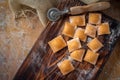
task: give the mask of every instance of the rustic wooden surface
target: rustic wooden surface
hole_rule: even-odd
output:
[[[0,80],[12,80],[12,79],[22,63],[28,54],[31,48],[34,44],[42,30],[43,30],[40,23],[38,21],[38,17],[34,16],[35,17],[30,17],[31,21],[33,22],[32,25],[29,25],[29,21],[23,18],[19,23],[19,26],[15,26],[14,23],[15,23],[13,19],[11,18],[13,17],[9,9],[7,2],[7,0],[0,0]],[[119,80],[120,78],[120,41],[118,41],[118,44],[117,44],[115,49],[114,49],[113,53],[105,66],[101,74],[100,75],[99,80]],[[111,5],[112,5],[110,9],[105,11],[104,12],[108,15],[120,21],[120,4],[119,6],[120,1],[118,0],[111,0]],[[34,24],[34,27],[31,26],[33,26]],[[110,65],[113,64],[112,66]]]
[[[15,21],[13,18],[13,16],[10,10],[9,9],[9,8],[7,0],[0,0],[0,80],[12,80],[17,71],[24,60],[28,54],[28,53],[36,41],[38,37],[43,29],[43,28],[38,18],[39,17],[34,14],[32,14],[31,17],[26,17],[29,19],[23,18],[19,19],[21,20]]]
[[[109,22],[111,30],[111,35],[109,36],[110,35],[101,36],[97,36],[99,40],[103,43],[104,43],[104,47],[98,52],[100,55],[99,59],[98,60],[96,65],[94,66],[86,62],[85,61],[81,63],[77,62],[74,62],[73,65],[74,65],[76,69],[71,73],[65,76],[64,76],[60,73],[56,64],[69,55],[67,48],[65,48],[62,50],[61,50],[55,54],[54,55],[51,49],[48,45],[48,42],[53,38],[60,34],[61,34],[61,30],[65,21],[69,18],[68,17],[67,15],[61,18],[59,21],[55,22],[49,22],[46,28],[42,33],[42,34],[38,39],[33,47],[30,52],[26,59],[18,71],[14,79],[15,80],[23,80],[30,79],[39,80],[37,79],[46,80],[82,80],[80,79],[87,80],[93,80],[97,79],[98,76],[102,69],[102,68],[108,59],[110,54],[111,54],[111,51],[113,51],[114,45],[115,42],[119,35],[118,36],[120,29],[120,24],[118,27],[118,22],[114,20],[103,14],[102,15],[102,22]],[[77,0],[65,0],[61,2],[60,1],[58,8],[60,9],[67,8],[78,5],[83,5]],[[65,37],[64,37],[67,42],[70,38],[66,37]],[[84,42],[83,44],[85,44]],[[74,78],[73,76],[74,74]],[[86,48],[87,50],[87,47]]]

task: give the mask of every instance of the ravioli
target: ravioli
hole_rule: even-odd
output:
[[[65,75],[69,73],[75,69],[71,62],[69,61],[71,60],[67,60],[67,59],[57,64],[58,67],[63,75]]]
[[[75,30],[74,38],[78,38],[82,41],[85,42],[87,38],[87,35],[85,33],[85,29],[79,28],[77,28],[76,32]]]
[[[76,61],[79,62],[83,62],[83,60],[93,65],[96,65],[97,62],[100,54],[99,53],[101,48],[104,46],[97,37],[99,37],[99,35],[110,34],[110,27],[108,22],[101,23],[101,19],[102,15],[99,13],[89,13],[88,19],[88,23],[86,23],[85,15],[74,16],[70,16],[69,19],[69,21],[66,21],[64,24],[63,29],[61,33],[62,35],[57,36],[57,37],[52,40],[48,42],[49,45],[53,51],[53,53],[55,53],[59,51],[67,46],[67,49],[69,54],[67,54],[68,59],[62,59],[62,61],[57,64],[58,67],[60,71],[63,75],[66,75],[74,70],[75,68],[72,63],[72,62]],[[63,34],[66,39],[67,39],[67,42],[65,42],[64,38],[62,36]],[[87,52],[86,50],[87,48]]]
[[[69,19],[70,19],[70,23],[74,26],[85,26],[85,22],[86,24],[85,19],[85,15],[81,15],[79,16],[70,16]]]
[[[93,25],[89,24],[88,23],[85,30],[85,34],[93,38],[95,38],[96,37],[97,27]]]
[[[55,53],[64,48],[65,46],[66,48],[66,43],[62,36],[60,35],[50,41],[48,43],[51,48],[53,51]]]
[[[72,39],[68,41],[67,42],[69,52],[71,52],[77,49],[81,48],[81,44],[79,40],[79,38],[75,38],[73,39]]]
[[[88,62],[94,65],[95,65],[98,59],[99,55],[98,53],[94,53],[93,51],[89,50],[87,50],[87,52],[84,58],[84,61]]]
[[[70,56],[71,58],[77,61],[82,62],[83,57],[85,52],[85,49],[79,49],[74,51],[70,54]]]
[[[99,13],[89,13],[89,16],[88,23],[93,24],[100,24],[101,22],[101,14]]]
[[[69,37],[73,37],[76,27],[72,26],[69,22],[65,22],[64,29],[63,28],[62,34],[63,34]]]
[[[96,52],[103,47],[103,44],[96,38],[95,38],[91,40],[87,45],[93,52]]]
[[[110,30],[109,23],[107,22],[105,23],[103,23],[98,26],[98,35],[110,34]]]

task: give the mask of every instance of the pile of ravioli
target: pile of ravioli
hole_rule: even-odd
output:
[[[89,14],[88,18],[88,22],[86,19],[86,15],[85,14],[76,16],[70,16],[69,18],[69,22],[67,21],[65,22],[64,27],[61,34],[50,41],[48,43],[51,48],[53,51],[53,53],[55,53],[61,50],[66,47],[68,47],[69,55],[70,58],[76,61],[81,62],[84,60],[85,61],[93,65],[95,65],[96,64],[99,57],[99,53],[98,53],[101,48],[105,46],[99,41],[100,40],[96,37],[100,35],[110,34],[110,30],[109,23],[107,22],[102,23],[101,21],[102,19],[102,14],[98,13],[89,13],[88,16]],[[57,64],[58,67],[63,75],[65,75],[69,73],[74,70],[76,69],[74,67],[71,60],[70,59],[66,59],[62,61]],[[63,35],[72,38],[68,41],[65,41],[63,37]],[[85,42],[88,44],[86,44],[88,48],[87,50],[82,46],[85,46],[81,44],[81,42]],[[88,41],[88,38],[90,38],[92,39]],[[85,22],[87,21],[88,23]]]

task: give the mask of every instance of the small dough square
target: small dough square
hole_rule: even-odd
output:
[[[73,39],[72,39],[68,41],[67,42],[69,52],[71,52],[77,49],[81,48],[81,44],[79,40],[79,38],[75,38]]]
[[[72,26],[69,22],[65,22],[64,29],[63,28],[62,34],[63,34],[69,37],[73,37],[76,27]]]
[[[84,58],[84,61],[88,62],[94,65],[96,64],[98,59],[99,55],[98,53],[95,53],[90,50],[87,50],[87,52]]]
[[[96,36],[97,27],[93,25],[89,24],[88,23],[85,30],[85,34],[93,38],[97,37]]]
[[[75,69],[71,62],[69,61],[71,60],[65,60],[57,64],[58,67],[63,75],[65,75],[69,73]]]
[[[79,49],[74,51],[70,54],[70,56],[71,58],[77,61],[82,62],[83,57],[85,52],[85,49]]]
[[[93,52],[97,52],[99,49],[103,47],[103,44],[96,38],[92,39],[87,45]]]
[[[70,16],[69,19],[70,19],[70,23],[74,26],[85,26],[85,22],[86,24],[85,19],[85,15],[81,15],[79,16]]]
[[[82,41],[85,42],[87,38],[87,35],[85,33],[85,29],[79,28],[77,28],[76,32],[75,30],[74,38],[78,38]]]
[[[87,21],[91,24],[100,24],[101,22],[101,14],[99,13],[89,13],[89,21]]]
[[[66,43],[62,36],[60,35],[50,41],[48,43],[51,48],[53,51],[55,53],[60,50],[64,48],[65,46],[66,48]]]
[[[110,34],[110,30],[109,23],[105,22],[107,23],[103,23],[99,25],[98,30],[98,35]]]

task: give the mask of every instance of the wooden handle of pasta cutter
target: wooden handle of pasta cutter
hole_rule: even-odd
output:
[[[70,14],[75,15],[73,14],[78,14],[90,11],[97,11],[104,10],[110,7],[110,3],[108,2],[97,2],[99,3],[94,3],[87,5],[83,6],[79,6],[71,7],[70,10]]]

